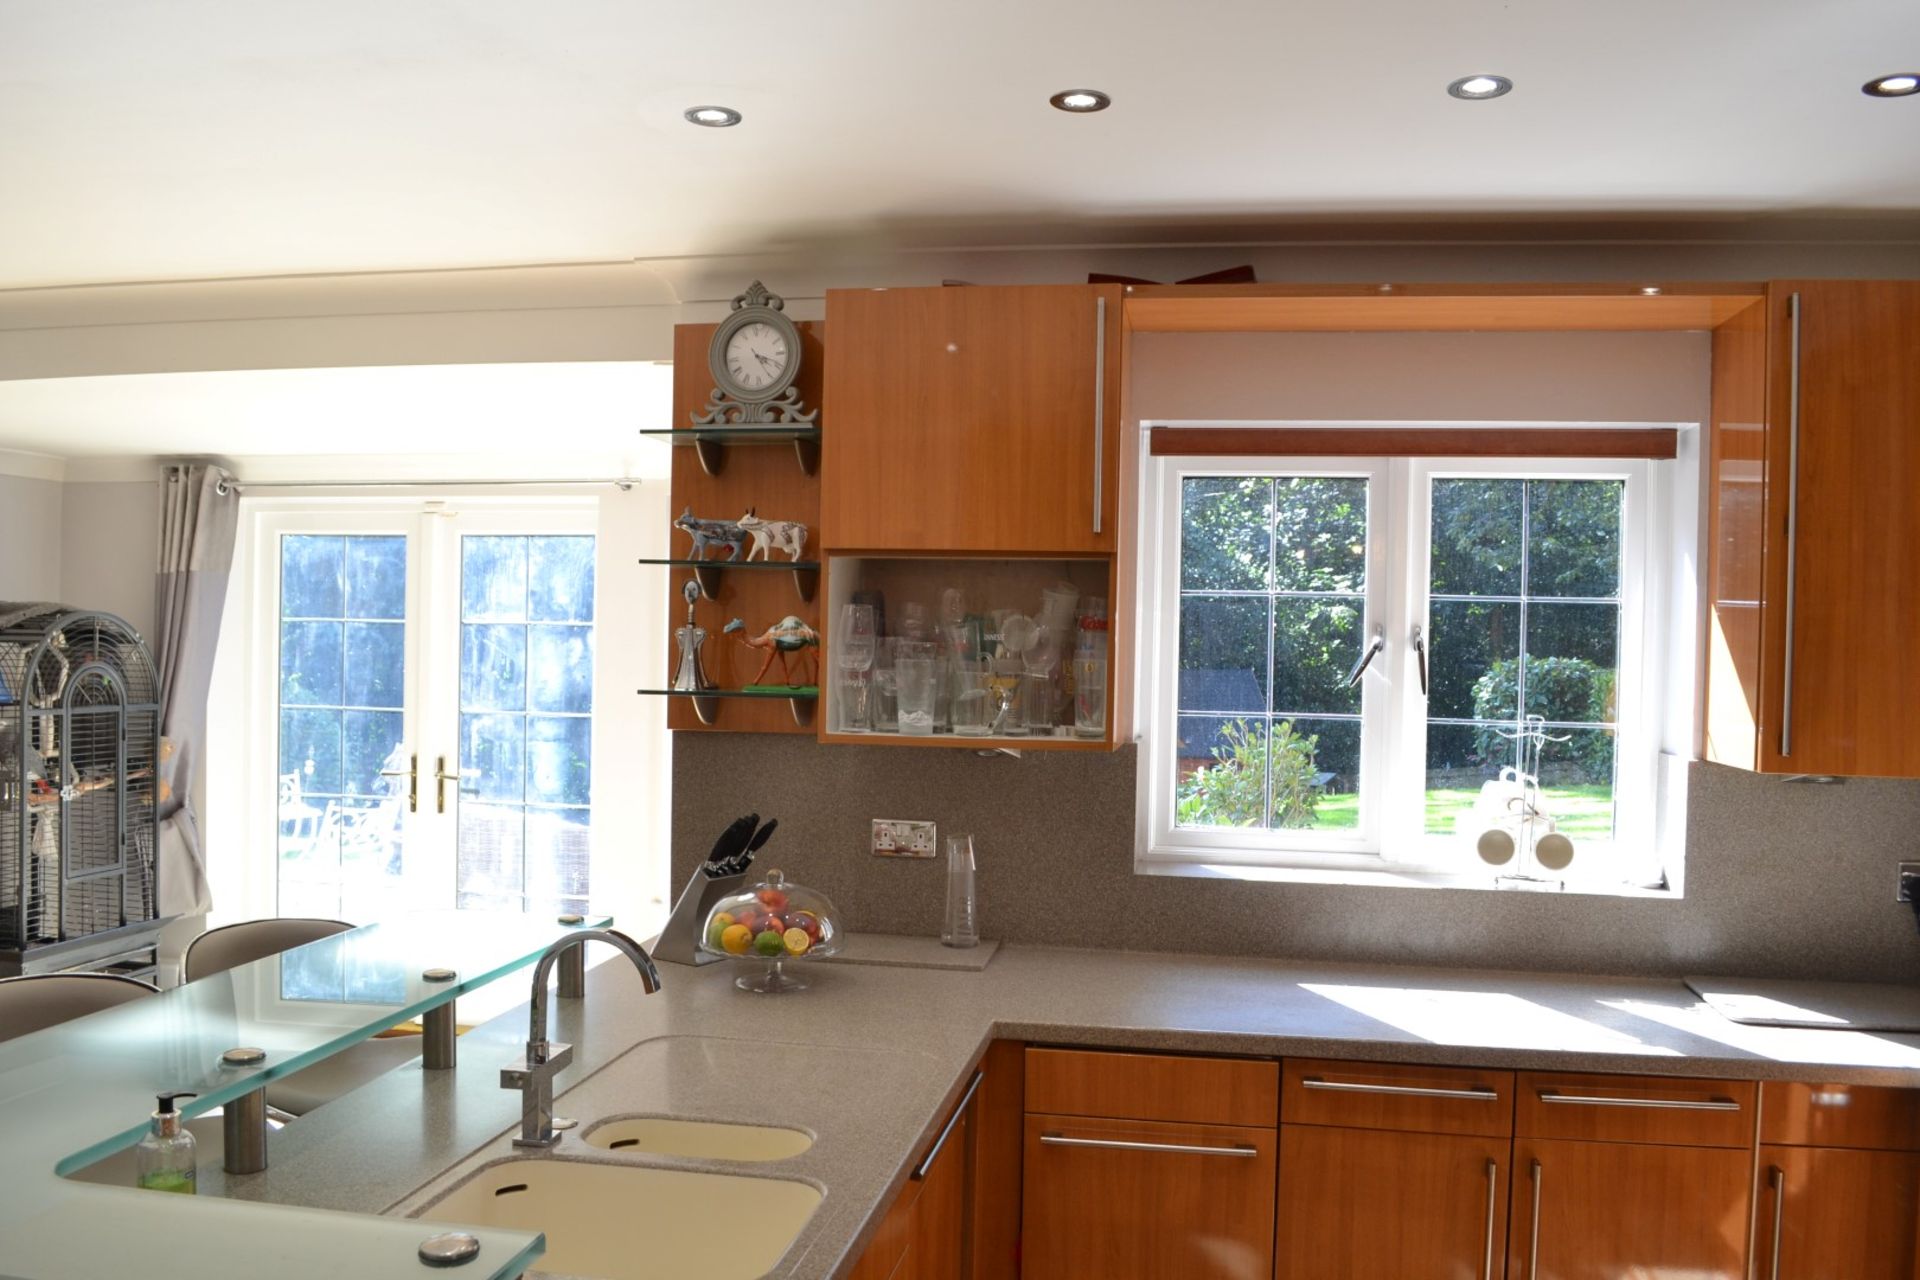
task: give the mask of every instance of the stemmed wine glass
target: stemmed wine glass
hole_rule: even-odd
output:
[[[837,632],[829,638],[840,677],[840,695],[842,700],[841,729],[847,732],[867,732],[870,722],[870,686],[866,677],[873,665],[876,650],[875,613],[872,604],[849,603],[842,607]]]

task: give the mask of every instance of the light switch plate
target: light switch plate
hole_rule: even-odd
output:
[[[930,821],[874,819],[872,823],[871,848],[875,856],[927,859],[935,858],[937,823]]]

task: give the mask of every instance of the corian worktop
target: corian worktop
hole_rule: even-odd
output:
[[[819,1210],[774,1275],[789,1280],[834,1276],[849,1268],[991,1039],[1236,1054],[1755,1078],[1789,1078],[1920,1087],[1920,1036],[1745,1027],[1713,1015],[1682,982],[1375,966],[1346,966],[1007,946],[979,973],[849,965],[805,965],[813,989],[789,996],[755,996],[732,987],[733,966],[661,966],[665,989],[648,998],[630,968],[616,958],[592,969],[586,1002],[556,1001],[556,1037],[576,1044],[576,1064],[561,1076],[557,1111],[589,1125],[611,1116],[649,1114],[798,1126],[817,1135],[811,1151],[779,1164],[744,1166],[602,1152],[570,1134],[549,1157],[805,1178],[826,1191]],[[505,1134],[518,1120],[518,1097],[499,1088],[497,1068],[519,1054],[527,1027],[519,1010],[462,1036],[460,1069],[430,1078],[406,1067],[275,1135],[272,1170],[230,1182],[226,1194],[306,1206],[396,1214],[415,1212],[483,1165],[514,1155]],[[725,1240],[724,1206],[716,1206],[715,1239]]]

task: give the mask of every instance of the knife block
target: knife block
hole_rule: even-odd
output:
[[[720,899],[737,890],[748,878],[747,872],[710,879],[702,869],[696,869],[692,879],[683,891],[658,939],[653,954],[656,960],[687,965],[700,966],[726,958],[702,951],[699,944],[706,919]]]

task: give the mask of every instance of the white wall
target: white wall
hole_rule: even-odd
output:
[[[31,601],[60,602],[62,589],[62,485],[58,479],[0,473],[0,601]]]
[[[68,604],[112,613],[125,619],[152,644],[154,619],[158,496],[158,481],[116,482],[69,481],[64,485],[61,524],[61,599]]]

